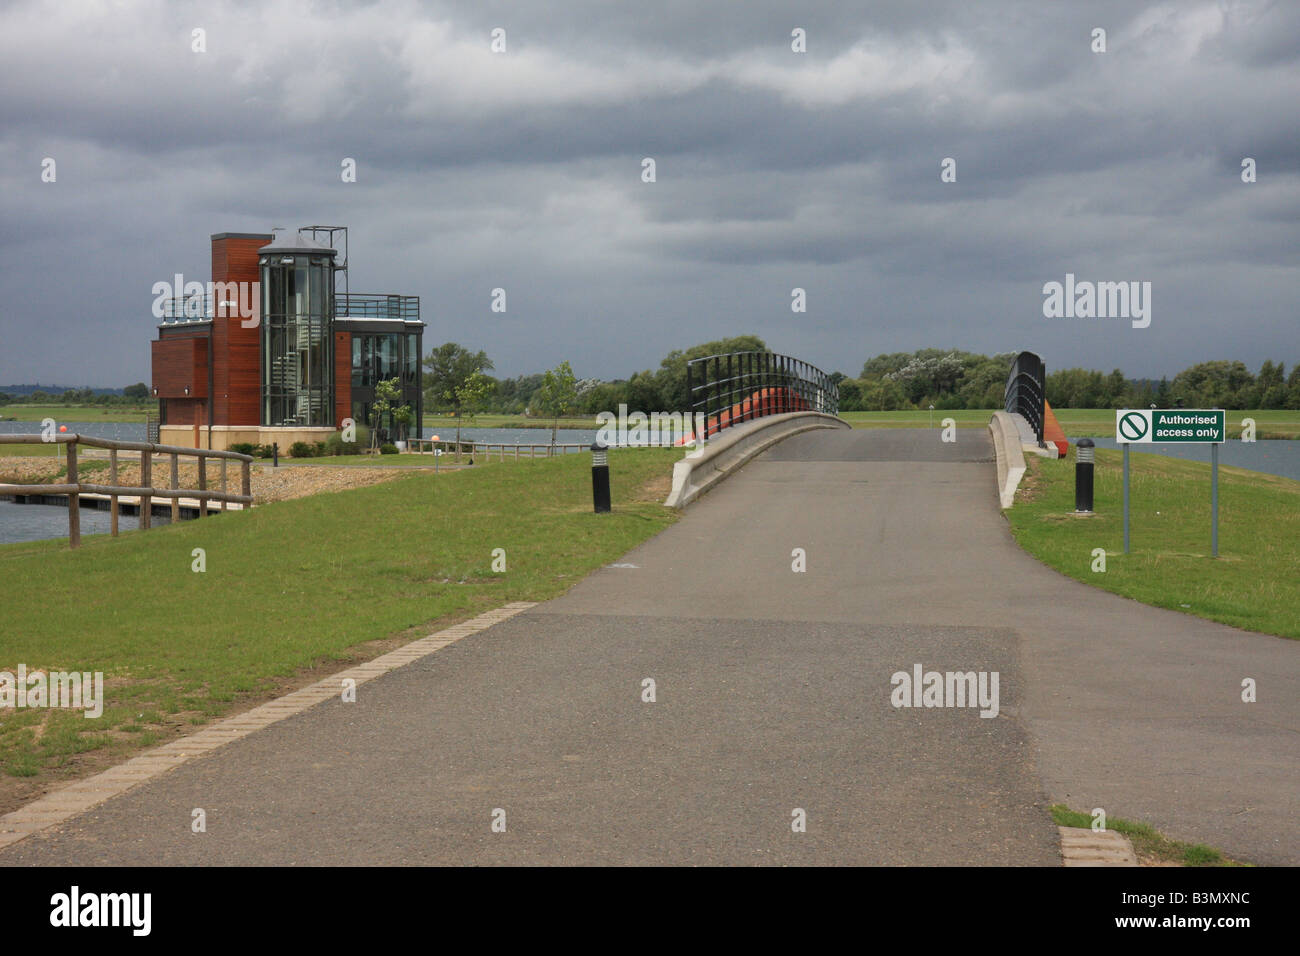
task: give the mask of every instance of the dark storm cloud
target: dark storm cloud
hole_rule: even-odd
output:
[[[570,358],[580,376],[622,376],[705,338],[750,332],[813,362],[855,374],[869,354],[928,346],[1043,351],[1051,367],[1078,364],[1159,375],[1208,358],[1296,361],[1297,214],[1300,209],[1300,140],[1296,127],[1300,14],[1288,3],[720,3],[464,3],[11,4],[0,14],[0,381],[54,380],[118,385],[148,377],[151,284],[177,273],[207,279],[209,233],[331,222],[352,227],[352,289],[420,294],[430,346],[449,339],[489,351],[502,374],[534,371]],[[1072,271],[1082,278],[1153,281],[1153,325],[1043,319],[1041,285]],[[810,313],[790,313],[790,289],[807,289]],[[1258,160],[1260,182],[1240,182],[1242,157]],[[507,314],[488,311],[491,289],[508,290]],[[492,28],[507,29],[507,54],[487,50]],[[58,160],[58,183],[39,182],[43,157]],[[941,185],[938,164],[957,159],[958,182]],[[344,156],[358,160],[358,183],[339,181]],[[807,30],[808,54],[790,52],[791,29]],[[641,183],[641,159],[656,159],[658,182]],[[1108,53],[1089,50],[1096,26],[1107,29]],[[193,28],[207,30],[207,53],[190,51]]]

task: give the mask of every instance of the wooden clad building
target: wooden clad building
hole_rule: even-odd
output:
[[[303,227],[296,236],[275,237],[271,234],[221,233],[211,236],[211,281],[205,286],[192,281],[155,300],[155,313],[160,319],[157,340],[152,343],[152,392],[160,400],[161,442],[222,450],[235,443],[278,444],[285,449],[295,441],[321,441],[351,420],[368,426],[377,381],[398,378],[404,403],[414,412],[410,423],[395,422],[391,414],[378,424],[383,440],[400,440],[422,429],[422,331],[418,296],[352,294],[347,290],[346,227]],[[343,262],[332,243],[339,234],[344,240]]]

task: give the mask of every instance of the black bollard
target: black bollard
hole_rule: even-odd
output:
[[[592,443],[591,449],[593,454],[592,465],[592,480],[594,509],[595,513],[607,513],[611,511],[611,501],[609,471],[607,459],[607,447],[598,440]]]
[[[1076,444],[1076,513],[1093,513],[1094,469],[1095,442],[1088,438],[1082,438]]]
[[[273,467],[278,467],[278,442],[273,442]]]

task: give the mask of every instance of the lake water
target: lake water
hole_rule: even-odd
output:
[[[1220,444],[1219,461],[1223,464],[1300,480],[1300,440],[1267,440],[1252,442],[1233,440]],[[1157,454],[1184,459],[1209,463],[1211,454],[1209,446],[1205,444],[1130,444],[1130,451],[1135,454]],[[1116,449],[1122,447],[1112,438],[1093,438],[1097,448]]]
[[[68,534],[68,512],[65,506],[48,504],[21,504],[8,500],[0,500],[0,543],[23,542],[54,538],[66,538]],[[111,526],[110,511],[83,506],[80,510],[80,526],[82,536],[109,533]],[[121,514],[119,518],[119,532],[138,529],[138,516]],[[154,527],[170,522],[170,515],[154,514],[151,522]]]

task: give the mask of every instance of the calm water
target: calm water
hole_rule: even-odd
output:
[[[1266,440],[1250,443],[1234,440],[1220,444],[1219,463],[1280,476],[1300,480],[1300,440]],[[1135,454],[1156,454],[1209,463],[1211,454],[1209,446],[1204,444],[1131,444],[1129,450]],[[1115,449],[1121,447],[1111,438],[1094,438],[1097,448]]]
[[[0,500],[0,543],[22,542],[53,538],[66,538],[68,533],[68,512],[65,506],[45,504],[19,504],[9,500]],[[80,528],[83,536],[110,532],[110,512],[84,506],[80,510]],[[121,514],[119,518],[119,532],[138,529],[138,516]],[[154,514],[151,521],[154,527],[171,522],[169,515]]]

